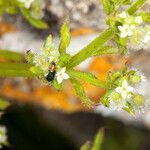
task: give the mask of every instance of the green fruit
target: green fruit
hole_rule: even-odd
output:
[[[136,105],[141,106],[144,104],[144,98],[141,94],[137,94],[133,96],[133,100]]]
[[[117,101],[121,100],[121,94],[116,92],[112,94],[112,99],[113,101]]]

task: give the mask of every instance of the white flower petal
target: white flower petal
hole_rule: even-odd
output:
[[[65,73],[66,69],[66,67],[63,67],[60,71],[62,74]]]
[[[124,11],[118,15],[120,16],[118,17],[122,18],[126,18],[127,15],[125,11]]]
[[[122,87],[117,87],[115,90],[116,92],[121,93],[122,91]]]
[[[127,87],[128,85],[127,81],[125,79],[122,83],[122,87]]]
[[[62,83],[63,79],[63,77],[61,76],[57,76],[57,80],[58,84]]]
[[[118,28],[121,32],[125,32],[125,28],[122,26],[118,26]]]
[[[141,81],[144,82],[146,81],[146,77],[143,75],[141,75]]]
[[[122,91],[122,93],[121,94],[123,99],[126,99],[127,95],[127,92],[126,91]]]
[[[133,92],[134,89],[132,88],[134,87],[128,86],[126,90],[128,92]]]
[[[141,16],[137,16],[135,20],[137,21],[135,22],[139,24],[143,23],[143,20]]]
[[[126,32],[122,32],[120,35],[121,38],[123,38],[127,37],[127,33]]]
[[[135,25],[131,25],[130,28],[131,30],[135,29]]]
[[[70,78],[68,74],[66,73],[63,74],[63,79],[69,79]]]

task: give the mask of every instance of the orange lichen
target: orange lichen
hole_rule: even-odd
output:
[[[71,34],[72,36],[76,36],[87,35],[92,34],[97,32],[95,29],[87,27],[81,27],[76,29],[72,31],[71,30]]]
[[[0,22],[0,35],[2,35],[9,32],[15,31],[16,29],[14,26],[8,23],[4,22]]]

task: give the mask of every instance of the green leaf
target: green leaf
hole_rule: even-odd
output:
[[[29,70],[29,68],[33,65],[25,63],[20,63],[6,62],[0,62],[0,69],[7,70]]]
[[[34,66],[30,68],[30,71],[37,75],[38,76],[42,74],[44,72],[40,71],[42,70],[37,67]]]
[[[104,134],[104,132],[102,128],[101,130],[99,130],[96,136],[91,150],[101,150],[102,149],[102,145]]]
[[[12,68],[12,70],[8,69],[10,70],[4,69],[0,69],[0,77],[32,77],[30,78],[35,77],[37,76],[30,71],[28,70],[18,70],[20,69],[16,70],[18,69],[13,70]]]
[[[8,8],[7,6],[6,12],[9,14],[14,15],[18,13],[18,9],[14,6],[9,6]]]
[[[103,6],[104,9],[107,15],[109,15],[111,12],[110,5],[111,7],[110,2],[110,0],[102,0]]]
[[[81,99],[84,104],[88,107],[90,107],[88,108],[92,107],[92,103],[88,97],[86,96],[83,86],[79,83],[81,82],[79,82],[75,79],[74,78],[70,78],[70,80],[77,94]]]
[[[61,67],[62,67],[66,65],[71,58],[70,54],[61,54],[59,58],[59,62],[56,64]]]
[[[80,149],[81,150],[90,150],[90,144],[91,143],[87,142],[85,144],[84,143]]]
[[[103,81],[99,81],[101,80],[97,79],[97,77],[92,74],[87,72],[83,72],[75,70],[69,70],[68,73],[70,76],[71,77],[76,78],[80,78],[78,79],[84,80],[89,83],[95,86],[102,87],[106,87],[106,83]]]
[[[102,46],[102,47],[96,50],[94,50],[91,56],[98,56],[106,54],[117,54],[118,53],[118,49],[116,47],[110,46]]]
[[[28,21],[29,22],[35,27],[41,29],[47,29],[48,27],[47,23],[39,19],[36,19],[31,16],[29,10],[23,7],[20,7],[20,9],[23,15]]]
[[[71,58],[66,67],[68,68],[66,69],[70,69],[76,66],[82,62],[83,61],[92,56],[93,56],[93,51],[97,51],[102,48],[100,47],[110,39],[112,38],[113,34],[112,28],[111,30],[110,28],[106,30],[102,33],[100,35],[84,48],[81,50]]]
[[[0,110],[4,110],[11,104],[9,102],[1,98],[0,99]]]
[[[7,50],[0,50],[0,58],[4,58],[9,59],[15,61],[22,61],[23,59],[23,55],[21,53],[9,51]]]
[[[45,54],[49,55],[51,51],[53,51],[55,48],[53,44],[52,37],[52,35],[49,35],[46,39],[43,46],[43,51],[44,49]]]
[[[123,0],[122,3],[124,5],[128,5],[132,3],[132,1],[130,0]]]
[[[62,84],[58,84],[57,79],[56,81],[56,77],[53,81],[53,85],[56,90],[62,90]]]
[[[68,21],[65,21],[61,28],[61,32],[60,33],[61,39],[59,47],[59,53],[61,54],[62,53],[66,53],[66,50],[70,43],[71,38],[68,24]]]
[[[144,22],[150,22],[150,13],[144,12],[140,12],[142,13],[137,14],[141,16]]]
[[[122,46],[126,46],[127,40],[127,38],[120,38],[120,43]]]
[[[143,6],[143,4],[148,0],[138,0],[136,1],[128,8],[127,12],[131,15],[135,13],[139,8]]]

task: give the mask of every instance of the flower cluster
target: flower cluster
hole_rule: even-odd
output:
[[[25,8],[30,10],[30,14],[31,14],[33,18],[40,19],[44,16],[44,14],[43,10],[45,6],[45,0],[19,0],[17,1],[24,5]]]
[[[131,16],[127,13],[125,11],[119,14],[118,15],[118,19],[121,24],[122,25],[118,25],[117,27],[119,31],[119,35],[121,39],[125,39],[128,38],[129,45],[134,49],[148,48],[150,45],[150,26],[148,25],[144,26],[143,24],[143,20],[141,16],[133,16],[133,15]]]
[[[6,132],[7,132],[5,127],[4,126],[0,126],[0,147],[1,149],[3,144],[4,146],[7,142],[7,137]]]
[[[61,84],[64,79],[69,79],[69,75],[66,72],[66,67],[61,67],[58,65],[59,55],[57,51],[56,51],[52,42],[52,39],[51,34],[46,40],[46,42],[44,44],[40,53],[32,53],[29,51],[28,50],[27,57],[27,61],[34,65],[29,69],[41,79],[47,83],[49,82],[46,79],[49,73],[52,72],[53,72],[55,76],[58,83],[59,84]],[[55,65],[53,69],[52,71],[51,68],[53,65],[53,64]]]
[[[108,90],[102,99],[102,104],[108,107],[112,110],[125,110],[128,112],[133,114],[135,112],[136,108],[139,108],[143,106],[144,104],[144,96],[136,92],[136,88],[138,83],[146,81],[146,78],[142,74],[137,71],[133,70],[126,70],[125,68],[125,70],[118,72],[120,71],[113,72],[110,76],[109,74],[108,79],[109,88]]]
[[[141,16],[132,16],[128,15],[125,11],[121,13],[117,16],[119,16],[119,20],[122,24],[123,25],[119,25],[118,28],[120,32],[120,37],[123,38],[127,37],[132,35],[134,30],[136,30],[136,26],[137,26],[143,23],[143,20]]]

